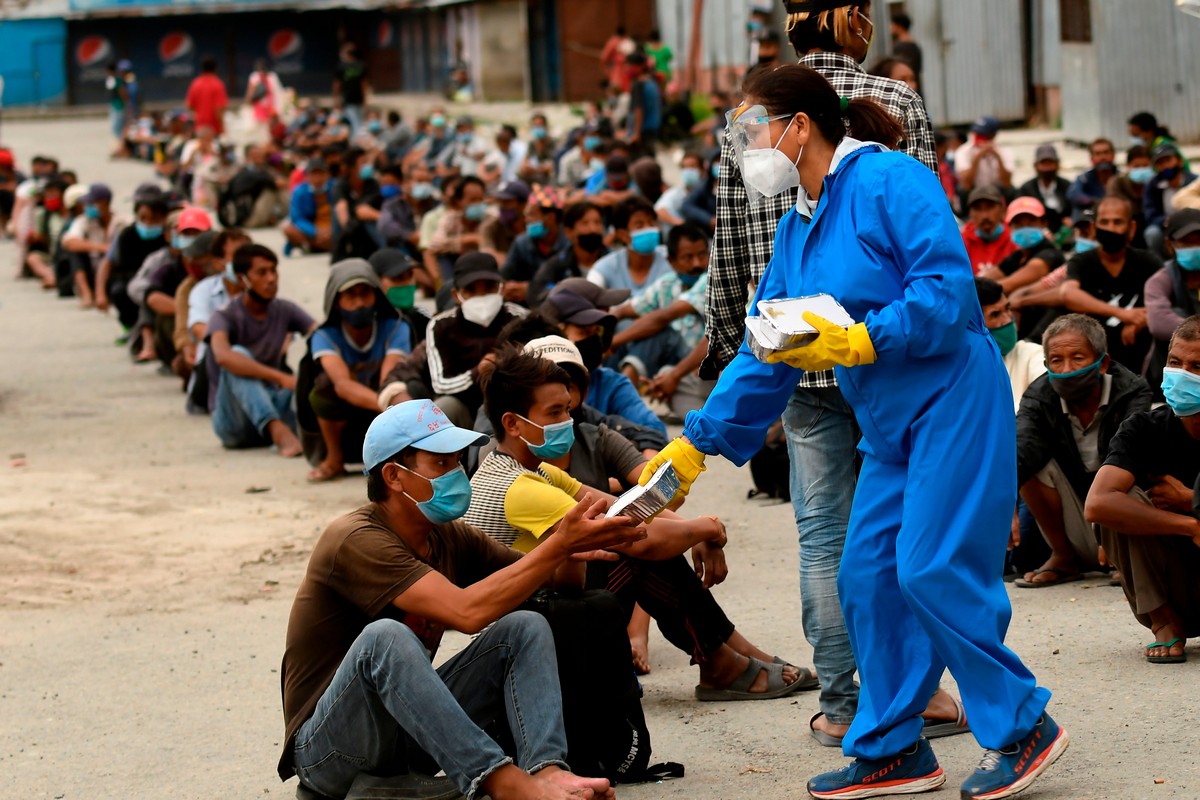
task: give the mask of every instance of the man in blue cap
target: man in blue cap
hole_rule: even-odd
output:
[[[298,774],[304,792],[339,799],[378,776],[402,776],[384,781],[425,796],[438,790],[430,776],[444,769],[450,783],[468,798],[613,798],[608,780],[577,777],[568,771],[559,679],[551,630],[542,615],[515,609],[571,558],[581,553],[631,543],[645,534],[626,517],[603,518],[605,505],[586,497],[566,515],[544,545],[523,558],[458,520],[470,505],[471,487],[459,459],[469,446],[482,444],[488,437],[457,427],[429,400],[413,400],[388,409],[370,425],[363,446],[369,504],[334,521],[317,542],[291,611],[281,675],[287,741],[277,770],[283,780]],[[446,628],[480,635],[436,671],[431,662]],[[481,727],[495,722],[508,726],[516,751],[506,752]]]

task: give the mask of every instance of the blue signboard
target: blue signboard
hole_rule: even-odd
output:
[[[205,7],[232,6],[246,7],[279,5],[279,0],[70,0],[69,7],[72,12],[110,12],[137,9],[160,10],[175,8],[183,10],[193,10]]]

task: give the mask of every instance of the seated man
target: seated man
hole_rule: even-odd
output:
[[[213,273],[200,280],[185,292],[182,284],[176,295],[176,307],[181,311],[186,307],[186,313],[177,313],[175,343],[183,361],[191,372],[185,409],[190,413],[209,413],[208,398],[208,371],[205,365],[207,327],[212,314],[241,292],[242,286],[232,265],[233,255],[240,246],[251,242],[250,238],[242,229],[228,228],[218,234],[212,245]]]
[[[999,347],[1011,382],[1015,411],[1019,411],[1022,398],[1029,386],[1046,371],[1043,348],[1032,342],[1018,339],[1017,326],[1006,294],[998,283],[989,279],[977,277],[975,283],[978,297],[984,316],[985,325]]]
[[[213,358],[209,363],[210,394],[209,401],[214,431],[225,448],[257,447],[273,444],[282,457],[295,457],[302,453],[301,443],[294,431],[293,391],[296,385],[296,376],[284,370],[284,347],[291,333],[306,335],[316,329],[316,322],[300,306],[278,297],[278,258],[270,249],[258,244],[247,244],[238,248],[233,257],[233,268],[244,288],[241,295],[213,313],[208,325],[208,342]]]
[[[531,309],[541,305],[558,283],[570,278],[584,278],[597,261],[609,252],[604,243],[605,222],[600,208],[584,200],[568,205],[563,214],[562,222],[569,245],[547,260],[539,267],[528,288],[526,302]]]
[[[1018,483],[1020,495],[1032,513],[1052,553],[1042,566],[1014,582],[1020,588],[1038,588],[1080,579],[1080,572],[1099,568],[1094,536],[1084,517],[1083,502],[1101,465],[1110,452],[1110,443],[1122,422],[1134,413],[1150,408],[1150,389],[1142,379],[1114,361],[1107,355],[1107,339],[1100,323],[1080,314],[1069,314],[1053,322],[1042,340],[1048,373],[1032,383],[1022,399],[1017,418]]]
[[[74,219],[63,235],[62,248],[71,258],[75,293],[79,297],[81,305],[86,308],[94,305],[93,286],[98,269],[118,233],[124,228],[126,223],[111,210],[112,192],[108,185],[97,183],[91,185],[82,199],[85,213]]]
[[[418,274],[419,266],[415,260],[402,250],[393,248],[382,248],[371,255],[368,261],[378,277],[383,291],[389,303],[409,325],[413,348],[424,341],[430,318],[426,312],[415,304],[419,278]]]
[[[1174,198],[1176,194],[1196,181],[1197,176],[1185,167],[1182,155],[1175,143],[1165,142],[1154,147],[1151,156],[1155,177],[1144,185],[1143,207],[1146,223],[1145,237],[1148,249],[1157,254],[1165,253],[1163,246],[1166,219],[1175,211]]]
[[[343,477],[346,458],[343,443],[360,442],[379,411],[377,396],[382,379],[411,349],[411,333],[407,321],[398,319],[369,263],[361,259],[347,259],[332,266],[326,285],[324,302],[325,320],[309,340],[309,353],[318,369],[308,401],[316,417],[326,455],[308,474],[308,482],[324,482]],[[350,458],[357,460],[361,447],[354,447]]]
[[[313,158],[308,163],[305,174],[305,180],[293,189],[290,204],[289,220],[283,224],[282,231],[287,240],[285,255],[291,254],[292,248],[300,247],[304,252],[331,252],[333,245],[335,232],[332,194],[334,185],[329,168],[322,158]]]
[[[603,505],[584,502],[566,513],[544,547],[523,558],[458,520],[471,500],[471,489],[458,461],[464,449],[485,437],[455,427],[430,401],[409,401],[378,416],[363,442],[369,504],[334,521],[318,540],[291,611],[281,671],[286,740],[277,770],[282,780],[298,774],[303,787],[327,797],[344,797],[360,775],[402,776],[388,782],[414,791],[432,784],[421,776],[442,770],[465,797],[522,798],[613,798],[608,780],[578,778],[567,770],[567,743],[557,665],[550,630],[543,616],[516,609],[578,554],[635,541],[642,533],[625,518],[603,519]],[[446,628],[480,635],[437,670],[431,664]],[[498,721],[519,747],[506,753],[484,729]]]
[[[614,289],[628,289],[635,299],[660,277],[672,273],[666,250],[661,244],[661,234],[653,207],[644,197],[634,196],[620,203],[613,211],[613,226],[616,238],[624,246],[598,260],[588,274],[587,279],[603,288]]]
[[[1005,258],[1018,250],[1010,237],[1003,220],[1006,206],[1003,194],[994,185],[973,189],[967,198],[968,220],[962,231],[963,241],[975,273],[979,274],[996,268]]]
[[[1010,237],[1018,249],[1004,258],[994,269],[979,270],[978,275],[997,281],[1006,293],[1011,292],[1039,281],[1056,268],[1065,264],[1065,257],[1053,242],[1053,234],[1047,229],[1046,210],[1039,200],[1029,197],[1019,197],[1009,205],[1005,217]]]
[[[1153,347],[1146,377],[1152,387],[1161,385],[1162,370],[1165,365],[1169,342],[1174,332],[1186,318],[1200,313],[1200,209],[1184,209],[1174,212],[1166,222],[1166,248],[1170,258],[1164,267],[1147,280],[1145,287],[1145,300],[1148,328],[1154,339]],[[1155,391],[1157,400],[1161,392]]]
[[[724,580],[724,525],[713,516],[690,520],[665,512],[647,524],[647,539],[617,549],[623,556],[598,583],[619,597],[628,619],[636,602],[658,620],[665,637],[699,663],[700,683],[695,692],[699,700],[750,700],[782,697],[800,689],[817,688],[813,672],[782,663],[755,647],[736,631],[706,587]],[[522,552],[536,552],[572,507],[591,492],[554,463],[570,456],[574,442],[570,376],[554,362],[510,347],[499,355],[484,381],[485,409],[498,439],[496,449],[483,460],[471,481],[472,502],[464,519],[501,543]],[[696,569],[691,568],[681,554],[695,546]],[[626,480],[634,476],[631,461]]]
[[[632,324],[614,335],[610,347],[622,355],[618,366],[636,387],[644,381],[651,384],[651,392],[672,403],[683,381],[685,390],[671,406],[677,416],[702,407],[715,382],[701,381],[696,373],[707,352],[704,321],[704,311],[710,243],[704,230],[690,222],[673,227],[668,237],[668,257],[673,271],[657,280],[641,295],[616,307],[612,313],[619,319],[634,319]]]
[[[1195,510],[1194,489],[1200,470],[1200,316],[1187,317],[1171,340],[1163,388],[1168,405],[1129,416],[1113,439],[1106,461],[1095,478],[1085,506],[1087,520],[1100,526],[1101,555],[1121,573],[1125,595],[1138,622],[1152,631],[1154,641],[1145,647],[1146,660],[1152,663],[1186,662],[1185,639],[1200,635],[1200,532]]]
[[[129,294],[128,287],[147,257],[168,245],[164,235],[164,226],[167,214],[166,200],[157,186],[137,190],[134,202],[135,222],[117,234],[110,253],[100,261],[97,271],[94,290],[95,306],[101,312],[107,312],[111,304],[116,307],[120,324],[129,332],[138,323],[139,305]]]
[[[558,254],[570,248],[571,244],[562,229],[563,203],[560,193],[553,187],[534,186],[524,210],[525,232],[517,237],[508,252],[501,272],[505,279],[505,298],[525,305],[529,304],[528,294],[531,282],[543,264]]]
[[[159,358],[169,365],[175,356],[173,334],[176,309],[175,293],[189,274],[206,277],[211,248],[215,238],[210,217],[202,208],[191,206],[169,215],[167,225],[168,245],[147,257],[128,289],[129,294],[140,306],[137,326],[141,336],[141,347],[136,357],[137,361],[149,361]],[[211,233],[198,245],[202,235]]]

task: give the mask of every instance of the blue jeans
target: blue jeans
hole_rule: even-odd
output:
[[[379,620],[365,627],[350,649],[312,715],[297,731],[293,750],[296,772],[304,785],[329,797],[344,797],[358,773],[390,775],[403,773],[413,761],[424,762],[430,756],[467,798],[473,798],[483,781],[499,768],[514,761],[481,727],[498,721],[506,723],[514,745],[517,765],[530,774],[550,765],[566,768],[567,741],[563,726],[561,696],[553,638],[547,620],[532,611],[515,611],[501,618],[435,672],[425,648],[411,629],[396,620]]]
[[[362,129],[363,121],[363,106],[346,104],[342,109],[345,119],[351,130],[351,136],[352,140]]]
[[[295,417],[292,407],[293,391],[256,379],[243,377],[221,369],[212,422],[214,431],[224,446],[231,449],[271,445],[271,439],[267,432],[268,423],[280,419],[291,428],[295,429]],[[250,358],[255,357],[243,346],[234,346],[232,350]]]
[[[856,667],[838,595],[837,581],[856,484],[856,449],[860,433],[852,411],[837,388],[796,388],[783,415],[791,465],[790,486],[798,531],[800,563],[799,570],[804,635],[814,649],[814,666],[821,682],[820,706],[830,723],[851,724],[857,710],[859,690],[853,679]]]

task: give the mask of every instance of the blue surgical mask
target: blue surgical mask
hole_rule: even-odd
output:
[[[445,116],[439,114],[431,116],[430,120],[430,124],[435,128],[443,128],[446,124],[446,120]]]
[[[527,232],[532,239],[540,239],[547,235],[547,229],[545,223],[541,221],[527,223]]]
[[[1143,185],[1154,179],[1155,175],[1153,167],[1149,166],[1144,166],[1131,169],[1128,174],[1131,181],[1137,184]]]
[[[700,184],[702,177],[700,170],[694,167],[686,167],[681,170],[681,181],[684,187],[690,190],[696,188]]]
[[[531,130],[531,135],[534,140],[542,140],[547,138],[548,132],[546,126],[533,126]]]
[[[435,188],[432,183],[422,182],[412,184],[411,191],[412,197],[417,200],[426,200],[432,198],[435,193]]]
[[[173,235],[173,242],[172,242],[174,249],[182,251],[195,242],[196,236],[185,236],[177,233]]]
[[[163,225],[148,225],[141,222],[135,222],[135,228],[138,235],[142,240],[149,240],[161,237],[163,233]]]
[[[711,174],[714,179],[719,178],[720,166],[720,162],[713,164],[711,168]]]
[[[231,261],[226,263],[224,270],[224,279],[229,282],[235,284],[239,284],[238,276],[234,268],[234,263]]]
[[[573,420],[568,420],[558,423],[542,426],[518,414],[520,419],[542,430],[543,434],[543,443],[539,445],[531,443],[523,437],[518,437],[526,443],[533,455],[544,460],[555,460],[565,455],[571,450],[575,439],[574,435]]]
[[[680,281],[684,288],[689,289],[693,288],[698,282],[703,273],[698,273],[696,274],[679,274],[678,276]]]
[[[385,185],[380,187],[381,196],[385,199],[391,199],[400,195],[401,191],[400,187],[397,185]]]
[[[464,145],[470,145],[473,141],[473,133],[469,132],[463,132],[459,133],[457,137],[459,142]]]
[[[461,466],[437,478],[430,479],[400,464],[396,465],[430,483],[433,493],[432,497],[426,501],[417,501],[405,492],[405,496],[411,499],[428,521],[434,524],[444,524],[462,517],[469,508],[472,496],[472,489],[469,479]]]
[[[1047,377],[1053,390],[1069,403],[1080,402],[1089,396],[1100,379],[1099,369],[1105,361],[1103,356],[1091,365],[1068,373],[1057,373],[1047,370]]]
[[[644,255],[653,254],[658,246],[660,241],[660,232],[658,228],[654,227],[631,232],[631,249],[635,252]]]
[[[1182,369],[1168,367],[1163,370],[1162,390],[1167,403],[1178,417],[1189,417],[1200,413],[1200,377]]]
[[[84,206],[84,214],[86,218],[96,220],[100,218],[100,210],[98,206],[90,204]]]
[[[1077,254],[1083,253],[1095,250],[1099,248],[1099,243],[1095,240],[1083,238],[1077,238],[1075,242],[1075,247],[1074,252]]]
[[[977,227],[976,230],[977,234],[981,240],[987,243],[993,242],[1002,236],[1005,231],[1006,226],[1002,223],[994,227],[992,234],[990,235],[985,234],[982,230]]]
[[[379,120],[375,119],[370,121],[367,126],[369,132],[373,134],[377,134],[383,131],[383,124]]]
[[[364,180],[369,180],[373,178],[376,170],[372,164],[364,164],[359,171],[359,177]]]
[[[483,202],[468,205],[464,212],[465,218],[473,222],[479,222],[485,219],[487,211],[487,204]]]
[[[1130,147],[1141,146],[1149,146],[1149,142],[1143,137],[1136,136],[1132,136],[1129,143]]]
[[[584,149],[594,152],[602,145],[603,141],[602,137],[595,135],[589,135],[584,138]]]
[[[1193,247],[1189,248],[1176,248],[1174,262],[1182,269],[1189,272],[1195,272],[1200,271],[1200,247]]]
[[[1023,228],[1014,229],[1011,234],[1011,239],[1019,248],[1026,249],[1032,248],[1045,239],[1042,229],[1028,227]]]

